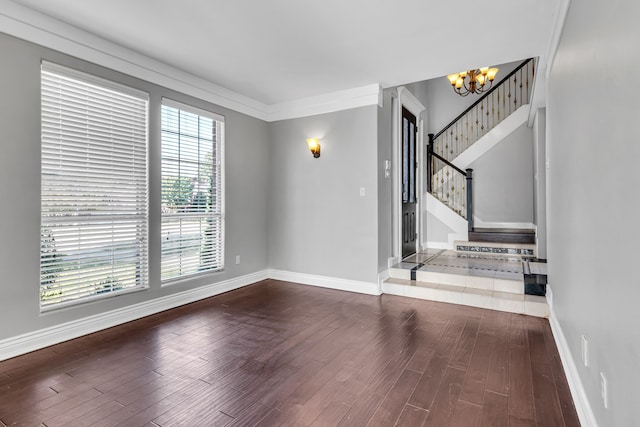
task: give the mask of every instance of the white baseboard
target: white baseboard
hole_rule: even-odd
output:
[[[583,427],[598,427],[594,414],[580,378],[577,367],[575,363],[563,332],[556,316],[552,305],[550,303],[550,315],[549,320],[552,332],[562,363],[580,422]]]
[[[381,292],[377,283],[372,283],[332,277],[314,275],[273,269],[269,269],[268,276],[272,279],[285,281],[314,286],[359,293],[371,295],[380,295]]]
[[[383,293],[382,288],[383,290],[383,285],[386,280],[390,278],[390,273],[389,268],[378,273],[378,293],[379,295]]]
[[[0,341],[0,361],[56,344],[154,314],[246,286],[268,278],[268,270],[265,270],[189,290],[99,314],[5,339]]]

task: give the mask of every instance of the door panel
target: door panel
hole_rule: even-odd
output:
[[[402,177],[401,181],[402,185],[402,259],[416,252],[416,219],[417,215],[416,172],[417,163],[416,158],[416,140],[417,124],[416,117],[403,107],[402,112]]]

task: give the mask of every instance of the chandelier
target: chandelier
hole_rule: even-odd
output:
[[[464,97],[471,93],[482,93],[488,90],[492,85],[492,83],[498,71],[498,68],[483,67],[478,69],[465,71],[448,75],[447,77],[456,93]]]

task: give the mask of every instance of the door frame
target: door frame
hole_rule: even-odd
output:
[[[423,218],[424,202],[424,155],[425,151],[423,133],[424,125],[421,113],[426,109],[405,86],[397,88],[395,96],[392,96],[392,168],[392,258],[389,263],[391,267],[402,260],[402,181],[401,176],[402,170],[401,166],[402,116],[402,108],[404,107],[416,117],[418,133],[416,139],[416,152],[417,166],[416,183],[417,207],[416,232],[418,236],[416,240],[416,252],[422,251],[422,234],[425,226]]]

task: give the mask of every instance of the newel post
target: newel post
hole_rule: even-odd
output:
[[[432,181],[433,177],[432,164],[432,157],[434,141],[434,135],[435,134],[431,133],[427,135],[429,139],[427,143],[427,165],[426,169],[427,177],[427,190],[430,194],[432,190]]]
[[[467,212],[468,230],[469,232],[473,231],[473,203],[472,190],[473,176],[472,178],[473,169],[469,168],[466,171],[466,190]]]

